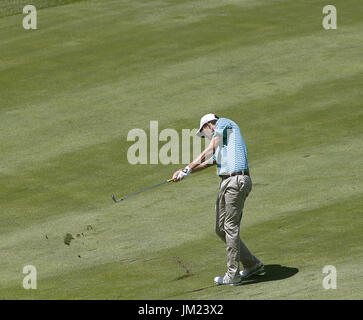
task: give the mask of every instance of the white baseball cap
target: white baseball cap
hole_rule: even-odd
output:
[[[220,118],[215,114],[211,114],[211,113],[203,116],[200,121],[200,127],[197,132],[196,135],[200,137],[204,137],[203,133],[202,132],[203,126],[207,123],[214,120],[218,120]]]

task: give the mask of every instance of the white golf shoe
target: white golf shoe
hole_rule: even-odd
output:
[[[263,272],[264,272],[264,265],[261,261],[254,266],[249,268],[244,268],[240,273],[241,279],[243,280],[247,279],[252,276],[255,275],[259,274]]]
[[[223,276],[219,277],[215,277],[214,279],[214,283],[218,285],[230,285],[234,286],[241,285],[242,283],[242,277],[239,275],[232,279],[226,274]]]

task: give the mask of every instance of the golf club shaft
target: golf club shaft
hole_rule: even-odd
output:
[[[112,199],[116,202],[119,202],[126,199],[141,193],[156,187],[170,182],[174,180],[173,179],[169,179],[160,183],[144,189],[130,195],[124,197],[118,200],[115,199],[114,195],[112,195]]]

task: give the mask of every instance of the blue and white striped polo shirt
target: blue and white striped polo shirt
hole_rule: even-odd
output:
[[[213,136],[214,137],[218,135],[222,137],[221,142],[216,149],[215,153],[213,157],[217,164],[218,170],[218,175],[224,175],[229,174],[240,171],[249,169],[247,155],[247,148],[240,130],[237,124],[231,120],[226,118],[219,118],[215,125]]]

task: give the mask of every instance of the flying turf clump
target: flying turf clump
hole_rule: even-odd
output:
[[[67,233],[64,238],[64,243],[69,246],[71,242],[74,238],[72,235],[73,234]]]

